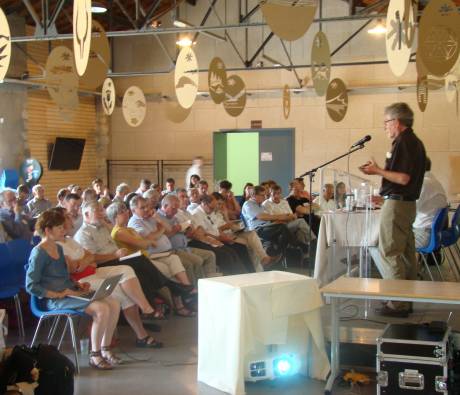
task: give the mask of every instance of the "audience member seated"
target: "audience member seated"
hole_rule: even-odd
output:
[[[323,185],[322,194],[317,197],[313,200],[313,203],[319,206],[319,213],[327,212],[331,211],[335,211],[336,207],[336,203],[334,197],[334,185],[329,183]]]
[[[175,180],[172,178],[168,178],[166,179],[165,188],[161,193],[163,197],[164,196],[168,194],[174,194],[175,192]]]
[[[299,217],[302,218],[309,224],[311,218],[311,225],[313,233],[318,236],[319,227],[320,223],[320,217],[316,216],[314,213],[315,210],[319,210],[319,206],[315,204],[310,204],[310,199],[308,193],[304,191],[304,187],[303,180],[301,181],[298,179],[294,179],[290,184],[290,194],[286,199],[290,206],[292,211]]]
[[[243,189],[243,193],[237,200],[240,205],[241,208],[246,201],[250,199],[251,190],[254,188],[254,184],[249,182],[247,183],[246,183]]]
[[[23,239],[30,240],[32,237],[32,233],[30,229],[30,225],[27,217],[21,213],[22,211],[21,207],[17,203],[16,192],[12,189],[7,188],[0,192],[0,222],[9,239]]]
[[[130,192],[125,196],[124,203],[129,210],[130,202],[135,196],[141,196],[138,193],[134,192]]]
[[[240,274],[255,271],[250,261],[243,262],[241,258],[245,254],[238,251],[239,247],[234,245],[232,238],[221,234],[215,221],[214,213],[217,206],[217,202],[214,196],[205,194],[200,196],[200,204],[192,213],[192,219],[194,227],[205,232],[198,235],[198,240],[193,240],[190,245],[196,247],[211,250],[216,254],[217,264],[224,274]],[[204,239],[206,243],[202,242]]]
[[[152,183],[151,182],[149,179],[142,179],[140,182],[139,188],[135,191],[135,193],[142,196],[143,193],[150,189]]]
[[[122,183],[118,185],[115,190],[115,195],[113,199],[112,198],[112,202],[119,202],[123,203],[126,195],[130,192],[130,189],[128,184],[126,183]]]
[[[52,207],[52,203],[45,198],[45,190],[41,184],[36,184],[32,189],[33,198],[27,203],[27,207],[26,212],[31,218],[36,218],[42,213]]]
[[[91,184],[92,188],[94,191],[96,195],[96,200],[99,200],[101,197],[103,192],[104,184],[102,179],[101,178],[97,178],[93,180]]]
[[[268,267],[279,260],[280,256],[270,257],[266,252],[259,237],[255,231],[248,230],[244,228],[244,222],[240,220],[238,221],[230,221],[227,214],[227,210],[224,197],[219,193],[215,192],[211,195],[217,200],[216,212],[214,214],[215,221],[219,231],[234,238],[234,242],[246,246],[250,255],[251,260],[256,271],[263,271],[264,267]]]
[[[198,156],[193,159],[192,166],[189,167],[186,173],[185,179],[184,188],[188,189],[190,184],[190,182],[192,175],[197,175],[201,180],[202,174],[202,168],[204,161],[202,156]]]
[[[161,193],[154,189],[149,189],[149,190],[145,192],[142,196],[146,199],[149,206],[150,210],[156,210],[159,208],[161,199]]]
[[[67,267],[62,247],[55,242],[64,236],[64,215],[54,210],[48,210],[41,215],[37,221],[36,228],[43,240],[32,250],[29,260],[29,264],[26,276],[26,291],[40,298],[45,298],[47,307],[51,310],[60,309],[74,309],[84,312],[93,317],[93,323],[91,327],[91,342],[90,365],[96,369],[107,370],[114,368],[112,364],[121,360],[110,350],[113,334],[117,324],[121,305],[112,296],[89,303],[69,296],[77,296],[88,291],[89,283],[76,283],[71,280]]]
[[[310,237],[310,230],[308,225],[302,218],[298,218],[292,211],[287,201],[282,198],[282,187],[276,185],[271,188],[270,198],[264,201],[262,205],[264,211],[271,215],[278,215],[285,216],[279,221],[286,223],[288,229],[294,237],[298,244],[304,248],[309,245]],[[312,238],[315,238],[312,233]]]
[[[56,207],[64,207],[65,196],[66,197],[71,192],[66,188],[61,188],[57,193],[57,203]]]
[[[96,192],[91,188],[87,188],[83,191],[82,196],[82,203],[83,205],[87,203],[93,202],[98,200]]]
[[[193,272],[187,271],[191,281],[196,285],[198,279],[216,275],[216,258],[214,253],[208,250],[190,247],[188,246],[189,240],[185,234],[185,230],[191,225],[191,221],[180,222],[176,215],[179,208],[179,200],[177,196],[171,194],[165,196],[161,203],[161,209],[157,212],[157,216],[162,220],[165,225],[165,234],[170,240],[174,253],[180,257],[181,261],[185,267],[193,267]],[[195,278],[190,277],[192,273]]]
[[[200,182],[201,178],[199,175],[195,174],[193,174],[190,178],[190,182],[188,186],[188,188],[198,188],[199,180]]]
[[[339,182],[336,184],[335,191],[335,201],[338,209],[342,209],[345,208],[346,202],[346,186],[344,182]]]
[[[187,208],[187,209],[191,214],[200,204],[200,194],[198,189],[196,188],[192,188],[188,190],[188,196],[189,204]]]
[[[198,183],[198,191],[200,195],[207,195],[208,193],[209,186],[207,181],[203,179],[201,179]]]
[[[146,298],[141,288],[138,278],[131,267],[122,265],[118,266],[97,267],[93,254],[83,248],[80,244],[70,237],[62,235],[62,237],[57,238],[57,242],[63,249],[69,271],[73,280],[78,281],[82,280],[90,284],[91,290],[96,290],[102,283],[107,278],[118,275],[122,275],[122,277],[111,295],[119,302],[125,318],[134,331],[137,337],[136,346],[144,348],[159,348],[163,345],[148,334],[143,325],[139,312],[140,307],[145,317],[155,319],[164,319],[162,311],[155,311]],[[66,232],[72,229],[72,221],[69,214],[65,214],[65,209],[61,208],[54,208],[65,215],[66,220],[64,227]]]
[[[162,189],[162,185],[157,183],[155,183],[151,185],[150,189],[155,190],[159,193],[160,197],[161,195]]]
[[[187,301],[194,297],[196,291],[190,282],[178,257],[174,255],[177,259],[168,261],[155,259],[150,261],[148,249],[153,245],[154,241],[143,237],[132,228],[127,227],[129,216],[128,210],[123,203],[112,203],[107,210],[107,215],[114,225],[111,235],[116,244],[129,254],[141,251],[143,255],[135,260],[144,263],[146,259],[151,264],[149,265],[161,274],[157,277],[161,280],[162,286],[167,286],[174,296],[174,301],[175,313],[180,316],[189,317],[194,316],[193,312],[183,305],[182,300]],[[145,288],[141,281],[142,288]],[[141,274],[137,274],[139,279]],[[162,280],[167,278],[167,281]],[[138,196],[142,200],[143,198]]]
[[[413,227],[416,248],[420,248],[428,246],[431,234],[431,227],[435,216],[438,210],[447,206],[447,196],[443,187],[431,171],[431,161],[427,156],[425,164],[425,172],[421,191],[419,199],[416,202],[416,216]]]
[[[63,204],[64,208],[66,209],[72,220],[73,225],[72,229],[68,231],[68,235],[72,237],[74,236],[81,226],[83,222],[83,218],[80,209],[82,200],[78,194],[74,193],[69,193],[65,198]]]
[[[249,229],[250,230],[255,230],[265,246],[266,251],[270,255],[284,254],[287,247],[292,238],[286,224],[277,222],[282,221],[284,222],[290,218],[290,214],[273,215],[266,213],[261,205],[265,198],[265,188],[261,186],[256,186],[251,192],[251,198],[244,203],[242,210],[242,214]]]
[[[83,192],[82,188],[78,185],[72,184],[72,189],[71,187],[70,192],[76,194],[80,197],[81,197]]]
[[[190,285],[191,282],[184,268],[187,262],[182,262],[177,255],[172,253],[172,246],[170,241],[165,234],[165,227],[162,222],[158,221],[153,217],[153,213],[149,208],[146,199],[140,196],[136,196],[131,200],[130,205],[132,216],[127,223],[128,227],[137,232],[141,237],[137,237],[138,241],[142,239],[149,243],[147,246],[138,246],[134,245],[138,250],[140,247],[146,250],[150,257],[154,259],[155,263],[160,271],[168,278],[174,277],[177,281],[185,285]],[[122,240],[118,234],[119,232],[112,233],[119,236],[114,237],[118,244],[122,245],[120,242],[124,243],[126,248],[133,248],[133,243],[132,237],[126,240]],[[152,253],[162,255],[162,253],[167,253],[166,255],[153,258]],[[193,267],[189,267],[188,272],[193,272]]]
[[[25,184],[21,184],[17,187],[16,192],[17,199],[18,201],[18,205],[22,207],[25,211],[28,202],[30,198],[30,192],[29,187]]]
[[[241,212],[241,207],[237,200],[236,200],[234,195],[232,191],[232,183],[226,180],[224,180],[219,182],[219,192],[223,197],[225,202],[226,212],[228,216],[228,220],[236,220],[240,218]]]

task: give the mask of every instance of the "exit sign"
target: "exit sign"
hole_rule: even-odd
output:
[[[258,129],[262,128],[262,120],[251,120],[251,128],[254,129]]]

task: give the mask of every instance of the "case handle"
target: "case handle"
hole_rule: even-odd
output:
[[[404,372],[399,372],[398,376],[399,386],[402,389],[404,389],[420,391],[424,390],[424,375],[417,370],[405,369]]]

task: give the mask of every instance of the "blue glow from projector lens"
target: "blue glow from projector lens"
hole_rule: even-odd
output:
[[[292,367],[290,361],[286,359],[282,359],[278,361],[276,367],[280,375],[286,375],[290,373]]]

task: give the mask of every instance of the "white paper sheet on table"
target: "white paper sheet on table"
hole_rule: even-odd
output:
[[[244,365],[245,356],[250,354],[255,344],[286,344],[290,319],[302,317],[305,324],[304,336],[306,341],[310,331],[313,345],[311,351],[315,364],[309,369],[311,377],[324,379],[329,371],[329,363],[325,350],[319,308],[323,305],[316,281],[308,277],[291,273],[274,271],[199,280],[199,333],[198,356],[198,380],[222,391],[237,395],[244,394]]]

